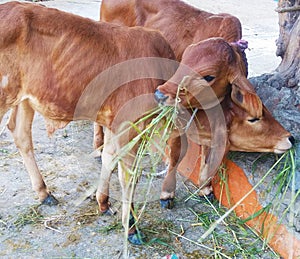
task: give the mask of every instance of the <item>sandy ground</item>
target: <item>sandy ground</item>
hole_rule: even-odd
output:
[[[57,131],[52,139],[48,139],[42,119],[37,115],[33,127],[33,136],[37,161],[48,185],[60,202],[57,207],[36,206],[39,204],[34,193],[30,187],[30,181],[19,154],[13,143],[10,133],[5,128],[0,137],[0,258],[118,258],[122,257],[123,241],[123,233],[120,223],[119,213],[114,217],[98,216],[97,207],[94,197],[83,201],[79,199],[97,182],[101,163],[92,156],[92,128],[90,122],[80,122],[72,123],[64,130]],[[210,0],[189,0],[188,2],[202,9],[214,12],[227,12],[235,15],[241,20],[243,27],[243,38],[249,42],[249,49],[247,53],[250,77],[269,72],[275,69],[280,61],[275,55],[275,41],[278,35],[278,19],[277,14],[274,10],[278,3],[271,0],[253,0],[249,1],[227,0],[214,1]],[[176,208],[172,211],[161,211],[157,201],[149,203],[143,224],[153,232],[163,227],[155,225],[158,219],[168,220],[174,224],[174,229],[178,228],[182,223],[193,219],[193,214],[189,211],[188,206],[200,206],[196,203],[188,204],[183,202],[189,194],[181,184]],[[42,3],[49,6],[98,20],[100,1],[78,0],[56,0]],[[129,246],[131,258],[161,258],[172,250],[154,245],[139,247]],[[200,249],[196,245],[182,240],[178,243],[171,234],[169,241],[174,248],[174,253],[181,254],[185,258],[207,258],[203,256],[193,257],[189,253]],[[186,232],[187,237],[194,238],[201,235],[203,228],[189,228]],[[118,200],[118,183],[113,186],[116,190],[114,205],[116,209],[121,209]],[[38,217],[44,218],[31,225],[21,223]],[[157,199],[160,179],[153,192],[153,200]],[[264,258],[274,258],[274,254],[265,253]],[[1,123],[1,130],[7,118],[7,115]],[[160,236],[164,235],[167,230],[161,229]],[[255,258],[262,258],[261,254]],[[32,215],[29,220],[28,214]]]

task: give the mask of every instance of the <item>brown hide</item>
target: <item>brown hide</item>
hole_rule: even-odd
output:
[[[152,1],[146,0],[103,0],[101,5],[100,14],[100,20],[130,26],[142,26],[159,30],[163,34],[170,44],[175,54],[178,61],[180,61],[184,50],[191,44],[213,37],[223,37],[227,42],[232,42],[240,40],[242,36],[241,24],[239,19],[229,14],[215,14],[200,10],[185,3],[179,0],[156,0]]]
[[[28,100],[31,107],[47,118],[55,129],[61,122],[66,123],[73,120],[73,116],[78,102],[86,89],[92,82],[102,89],[98,94],[103,94],[110,91],[113,78],[104,78],[109,81],[102,80],[94,81],[100,73],[114,65],[132,59],[146,57],[158,57],[174,59],[173,53],[168,44],[158,32],[148,31],[142,28],[130,28],[104,23],[95,22],[91,20],[53,9],[40,6],[22,3],[11,2],[0,6],[1,27],[0,32],[0,76],[7,78],[7,85],[0,87],[0,117],[11,107],[17,105],[24,100]],[[153,93],[156,87],[163,80],[145,79],[138,82],[128,83],[118,89],[105,99],[101,100],[102,96],[96,96],[95,101],[102,102],[102,106],[97,107],[97,121],[109,128],[116,113],[130,98],[148,93]],[[157,67],[153,69],[158,79],[170,77],[170,68]],[[120,71],[120,77],[127,83],[126,73],[131,70],[128,67],[128,71]],[[144,67],[135,65],[141,69]]]

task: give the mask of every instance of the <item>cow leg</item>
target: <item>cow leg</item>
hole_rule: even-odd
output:
[[[34,155],[32,139],[32,123],[34,115],[34,111],[29,105],[27,101],[24,101],[13,109],[8,122],[8,127],[12,134],[14,139],[14,141],[20,152],[24,162],[26,169],[29,174],[33,190],[37,193],[40,201],[44,204],[51,205],[55,205],[59,203],[50,193],[47,188],[40,172],[37,165]]]
[[[174,204],[175,191],[176,187],[176,173],[178,165],[184,156],[187,150],[187,140],[185,135],[181,136],[178,136],[170,139],[168,142],[170,148],[169,159],[169,163],[168,170],[163,182],[162,187],[162,191],[160,197],[160,203],[162,208],[166,208],[169,209],[173,208]]]
[[[108,129],[105,130],[104,141],[104,145],[102,153],[102,164],[99,184],[97,189],[96,196],[99,207],[101,213],[108,213],[108,215],[111,211],[110,209],[109,198],[109,185],[112,172],[114,168],[112,166],[113,160],[116,153],[116,148],[113,140],[112,139],[113,135],[111,131]],[[101,129],[102,131],[102,126]]]
[[[104,143],[104,132],[103,127],[96,123],[94,123],[94,132],[93,145],[94,149],[97,149],[101,147]]]
[[[201,147],[201,157],[200,172],[199,183],[201,188],[198,194],[203,197],[204,196],[206,196],[211,199],[213,198],[213,192],[211,183],[211,179],[212,175],[214,175],[209,169],[209,163],[211,148],[207,146],[203,145]]]
[[[128,241],[133,244],[140,245],[144,243],[143,238],[141,232],[137,230],[136,225],[135,214],[134,210],[133,201],[134,192],[137,181],[134,176],[127,171],[125,166],[123,162],[118,162],[118,169],[119,179],[122,191],[122,223],[126,233],[128,233]],[[126,160],[126,162],[131,161],[132,157]]]

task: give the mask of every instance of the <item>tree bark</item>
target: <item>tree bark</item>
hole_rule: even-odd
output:
[[[276,55],[281,57],[281,62],[274,72],[266,74],[263,74],[257,77],[250,78],[259,96],[267,107],[282,124],[287,129],[297,138],[299,138],[300,130],[300,0],[279,0],[277,9],[279,20],[279,36],[276,42],[277,48]]]
[[[273,79],[277,79],[286,86],[290,88],[294,88],[298,89],[300,84],[300,14],[300,0],[279,0],[277,11],[279,15],[279,37],[276,43],[277,46],[276,55],[281,57],[283,59],[276,70],[277,74]]]

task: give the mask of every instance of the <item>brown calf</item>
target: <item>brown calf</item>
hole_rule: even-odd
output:
[[[168,153],[169,159],[169,165],[166,178],[163,184],[161,196],[161,203],[163,207],[172,208],[176,185],[176,170],[180,171],[183,175],[188,176],[195,173],[195,167],[200,155],[201,161],[198,174],[193,176],[194,183],[201,187],[202,194],[208,194],[211,192],[210,181],[215,174],[219,164],[215,165],[215,156],[225,156],[228,151],[261,152],[271,152],[280,154],[291,148],[295,141],[291,134],[283,128],[281,124],[276,121],[263,104],[258,111],[259,116],[254,117],[245,110],[233,102],[228,94],[222,103],[222,113],[215,107],[206,111],[202,110],[198,110],[194,122],[185,135],[179,135],[169,140],[170,150]],[[213,136],[211,131],[216,119],[219,121],[224,120],[226,131],[224,140],[226,145],[225,152],[221,143],[212,143]],[[214,115],[214,121],[209,121],[210,115]],[[222,130],[222,125],[217,125],[219,131]]]
[[[10,2],[0,5],[0,18],[1,22],[0,39],[0,120],[9,109],[13,109],[8,124],[16,145],[19,149],[30,177],[33,188],[36,192],[41,202],[49,204],[57,203],[56,199],[48,191],[34,157],[31,128],[35,111],[39,112],[45,119],[48,133],[52,134],[57,128],[62,128],[72,121],[79,119],[87,119],[95,121],[106,128],[102,158],[102,164],[100,180],[96,196],[102,213],[108,210],[109,181],[112,169],[112,161],[118,150],[134,136],[134,132],[129,132],[127,136],[118,136],[119,125],[127,121],[136,121],[143,113],[157,105],[153,97],[155,89],[173,74],[177,66],[173,52],[169,45],[159,32],[147,30],[142,28],[131,28],[94,21],[54,9],[27,3]],[[123,166],[119,166],[119,172],[123,195],[123,223],[125,227],[129,208],[130,196],[126,173]],[[133,227],[129,232],[134,237],[136,231]],[[126,107],[132,108],[129,113]]]
[[[241,24],[238,18],[229,14],[222,13],[220,14],[215,14],[200,10],[185,3],[179,0],[102,0],[100,12],[100,20],[130,26],[141,26],[155,29],[160,31],[165,37],[170,44],[175,54],[178,61],[180,61],[185,50],[189,45],[212,37],[221,37],[230,42],[234,42],[240,40],[242,36]]]

